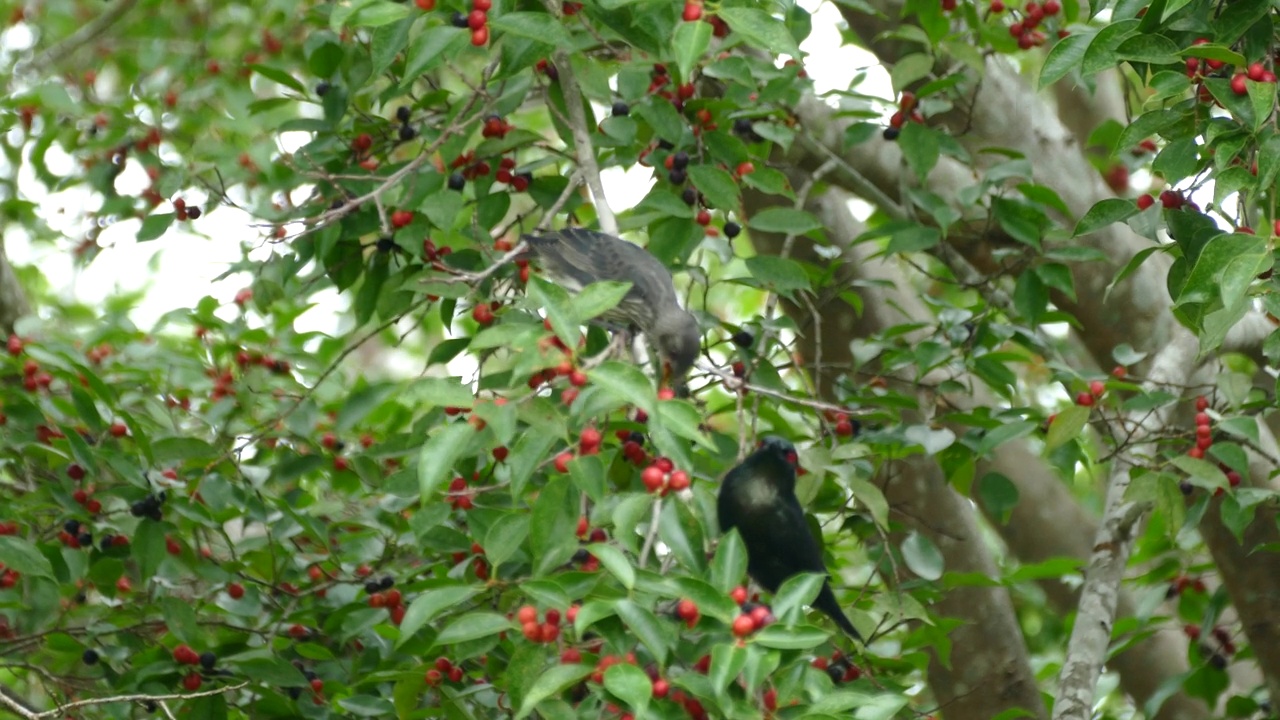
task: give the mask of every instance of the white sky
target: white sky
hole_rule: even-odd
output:
[[[141,221],[122,221],[102,231],[97,242],[105,249],[87,268],[75,269],[71,249],[85,237],[86,225],[80,212],[94,201],[82,187],[49,195],[25,165],[19,176],[19,185],[26,198],[39,204],[39,212],[52,228],[64,233],[67,239],[55,246],[31,244],[25,230],[11,226],[5,231],[5,246],[11,260],[18,265],[37,264],[56,290],[82,302],[96,303],[117,292],[147,289],[147,297],[131,313],[139,328],[149,329],[162,314],[178,308],[191,307],[207,294],[229,304],[236,291],[250,283],[245,275],[214,282],[230,263],[240,260],[242,244],[260,244],[263,233],[246,213],[223,206],[193,222],[176,224],[159,240],[142,243],[133,240]],[[874,65],[874,57],[858,48],[842,47],[838,28],[844,23],[832,3],[802,0],[800,4],[814,13],[812,34],[801,46],[809,54],[805,64],[818,92],[847,88],[859,69]],[[616,167],[605,171],[603,178],[610,206],[617,212],[634,206],[644,197],[652,183],[650,168],[635,167],[628,172]],[[294,324],[298,331],[335,332],[343,299],[332,291]],[[131,163],[116,182],[122,192],[138,192],[149,183],[138,163]],[[29,32],[20,25],[4,33],[0,47],[12,49],[31,44]],[[870,83],[859,90],[889,96],[888,74],[876,67]],[[75,160],[55,150],[48,152],[49,167],[55,174],[69,173]],[[190,204],[201,204],[195,193],[184,195]],[[157,210],[172,212],[167,203]]]

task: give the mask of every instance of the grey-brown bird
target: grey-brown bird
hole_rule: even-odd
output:
[[[546,274],[572,292],[578,292],[591,283],[602,281],[625,281],[633,284],[619,304],[601,316],[600,320],[636,327],[654,343],[667,363],[672,382],[679,382],[694,362],[700,350],[700,331],[695,317],[680,306],[670,273],[656,258],[643,248],[619,238],[583,228],[567,227],[561,230],[539,235],[527,234],[522,237],[538,257]]]
[[[776,436],[763,439],[760,447],[726,475],[720,487],[717,503],[718,519],[722,533],[736,528],[746,548],[749,575],[769,592],[776,592],[786,579],[803,572],[827,574],[820,545],[811,533],[795,493],[796,473],[796,453],[792,444]],[[828,580],[824,579],[821,589],[812,606],[828,615],[848,636],[861,641],[861,637],[838,604]]]

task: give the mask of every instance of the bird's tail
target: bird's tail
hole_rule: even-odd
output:
[[[859,642],[863,643],[863,638],[850,621],[838,604],[829,584],[824,584],[813,605],[826,614],[848,635]]]

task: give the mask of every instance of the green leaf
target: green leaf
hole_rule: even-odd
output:
[[[775,594],[772,606],[773,613],[780,619],[790,622],[801,619],[803,606],[812,604],[827,578],[825,574],[805,572],[795,575],[784,581]]]
[[[1076,225],[1072,235],[1076,237],[1094,232],[1113,223],[1123,221],[1139,212],[1134,201],[1118,198],[1109,198],[1100,201],[1091,207]]]
[[[729,26],[732,31],[746,37],[751,44],[772,54],[784,53],[798,60],[801,58],[801,51],[783,23],[762,10],[751,8],[721,6],[717,13]]]
[[[944,567],[944,560],[942,554],[932,540],[917,531],[913,531],[903,542],[901,548],[904,560],[908,568],[919,577],[931,581],[938,580],[942,575]]]
[[[1045,442],[1047,453],[1078,437],[1090,417],[1090,408],[1077,405],[1073,405],[1057,414],[1050,425]]]
[[[400,636],[396,643],[397,649],[417,634],[420,629],[444,611],[457,608],[481,591],[480,587],[457,585],[424,590],[410,603],[400,625]]]
[[[515,720],[522,720],[534,712],[539,703],[559,694],[588,676],[595,670],[593,666],[573,664],[556,664],[548,668],[537,680],[524,696],[520,709],[515,716]]]
[[[739,190],[731,175],[721,168],[710,165],[702,164],[688,166],[688,175],[695,188],[705,197],[711,207],[726,210],[738,210],[740,202]],[[699,25],[706,25],[706,23],[695,23]]]
[[[766,647],[786,650],[791,649],[801,650],[813,648],[827,642],[830,636],[827,632],[815,627],[807,625],[788,628],[779,623],[764,627],[752,637],[753,642]]]
[[[816,217],[806,211],[783,207],[770,207],[753,215],[748,222],[749,227],[758,231],[783,234],[800,235],[820,229],[822,226]]]
[[[621,584],[629,591],[635,588],[636,572],[631,562],[622,551],[611,545],[600,543],[593,543],[586,547],[588,551],[600,561],[601,565],[618,579]]]
[[[1272,134],[1261,144],[1258,154],[1258,187],[1271,187],[1280,171],[1280,134]]]
[[[1119,59],[1160,65],[1179,63],[1179,46],[1172,40],[1161,35],[1153,34],[1141,34],[1127,39],[1118,46],[1116,53]]]
[[[451,51],[466,44],[466,33],[447,25],[438,25],[427,29],[413,41],[407,52],[404,85],[410,84],[416,81],[424,72],[432,67],[437,59],[444,56]]]
[[[652,696],[652,688],[653,682],[642,669],[632,664],[623,663],[610,666],[604,673],[604,685],[606,690],[624,703],[632,710],[637,717],[643,717]]]
[[[384,717],[393,716],[395,712],[395,707],[391,701],[381,697],[362,694],[342,698],[337,701],[338,705],[351,714],[364,717]]]
[[[693,69],[705,53],[708,47],[712,34],[712,25],[707,22],[685,22],[679,24],[674,34],[672,42],[681,83],[691,82]]]
[[[711,660],[708,676],[711,682],[712,688],[716,696],[723,697],[730,683],[736,679],[744,667],[747,659],[746,648],[735,643],[720,643],[713,647],[711,653]]]
[[[158,213],[149,215],[143,220],[142,225],[136,236],[137,242],[144,242],[154,240],[163,236],[167,231],[174,221],[175,217],[174,213]]]
[[[553,330],[566,347],[576,347],[581,334],[579,320],[575,316],[571,308],[569,295],[566,290],[537,276],[531,276],[526,288],[530,300],[542,307],[550,321]]]
[[[736,529],[723,535],[716,549],[716,553],[711,565],[711,578],[713,585],[722,592],[727,593],[741,583],[747,568],[747,558],[744,544]]]
[[[796,290],[806,290],[810,288],[809,279],[801,265],[796,261],[772,255],[757,255],[746,259],[745,264],[748,271],[764,287],[783,294],[788,294]]]
[[[652,417],[656,414],[656,392],[651,381],[635,365],[618,361],[607,361],[593,369],[587,371],[591,384],[605,390],[623,402],[644,410]]]
[[[665,664],[672,640],[671,623],[663,623],[648,609],[641,606],[629,599],[620,599],[613,604],[614,610],[633,635],[641,641],[660,665]]]
[[[530,516],[526,514],[513,514],[504,515],[491,525],[485,535],[482,544],[485,556],[494,570],[513,556],[526,539],[530,531]]]
[[[1092,29],[1077,30],[1067,37],[1054,44],[1044,62],[1039,79],[1039,89],[1043,89],[1055,83],[1080,66],[1087,51],[1097,31]]]
[[[345,20],[345,24],[354,27],[378,27],[396,22],[409,16],[411,11],[407,5],[386,0],[366,0],[352,4],[353,10]]]
[[[177,598],[170,597],[161,599],[160,606],[167,628],[181,641],[190,644],[198,644],[199,638],[199,629],[198,620],[194,609],[187,601]]]
[[[444,628],[436,638],[435,646],[454,644],[491,636],[503,632],[517,629],[514,623],[501,614],[489,612],[474,612],[462,616],[456,619]]]
[[[494,19],[490,19],[489,23],[494,29],[541,43],[570,50],[573,46],[572,38],[561,23],[544,12],[521,12],[506,13]]]
[[[238,674],[252,679],[256,682],[284,688],[291,687],[302,687],[307,681],[301,671],[287,660],[263,654],[268,650],[256,650],[220,659],[220,664],[224,663]]]
[[[48,559],[37,550],[34,545],[22,538],[15,536],[0,536],[0,563],[24,575],[34,576],[54,579],[52,566]]]
[[[915,176],[922,183],[937,164],[940,156],[941,140],[938,132],[920,123],[908,122],[901,128],[900,137],[897,143]]]
[[[566,531],[576,524],[578,513],[576,499],[571,492],[569,479],[563,476],[555,476],[550,479],[539,494],[533,506],[530,543],[534,558],[534,576],[542,576],[569,561],[578,548],[577,540],[572,531]]]
[[[978,486],[978,497],[982,505],[993,518],[1000,524],[1006,523],[1019,500],[1019,493],[1017,487],[1008,477],[996,472],[989,472],[980,479]]]
[[[572,298],[570,302],[571,311],[580,323],[593,319],[616,307],[631,289],[632,283],[628,282],[608,281],[601,281],[590,284]]]
[[[701,527],[696,516],[691,512],[686,504],[677,499],[664,504],[659,519],[659,538],[671,551],[674,556],[687,570],[699,574],[706,571],[706,557],[703,549]]]
[[[419,452],[418,459],[418,474],[420,495],[424,503],[435,501],[434,494],[456,474],[455,466],[460,459],[467,454],[470,445],[476,434],[475,430],[468,422],[453,422],[435,428]]]

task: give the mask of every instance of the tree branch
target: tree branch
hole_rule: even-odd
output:
[[[601,231],[616,236],[618,229],[616,218],[607,200],[583,107],[583,97],[571,65],[569,55],[564,49],[557,49],[553,56],[564,98],[574,139],[576,159],[592,195]],[[544,0],[543,4],[549,12],[558,19],[562,17],[561,4],[553,0]]]
[[[1133,543],[1132,527],[1147,511],[1147,507],[1126,500],[1125,495],[1130,483],[1132,468],[1140,464],[1140,454],[1153,449],[1152,439],[1167,422],[1175,407],[1167,405],[1150,414],[1145,410],[1129,413],[1124,424],[1135,429],[1131,436],[1132,443],[1115,456],[1109,482],[1103,519],[1097,531],[1080,598],[1076,619],[1060,675],[1058,694],[1054,705],[1053,720],[1088,720],[1091,716],[1097,681],[1106,658],[1120,593],[1121,583]],[[1184,385],[1195,365],[1199,341],[1187,331],[1179,327],[1172,340],[1155,358],[1145,387],[1150,391],[1161,385]]]
[[[249,682],[242,682],[238,684],[205,691],[186,694],[155,695],[135,694],[80,700],[65,704],[51,710],[37,712],[32,710],[14,696],[9,688],[0,686],[0,704],[5,706],[25,720],[42,720],[65,714],[70,711],[83,707],[125,702],[134,703],[154,702],[159,703],[169,700],[182,700],[222,694],[234,691],[247,686]]]

